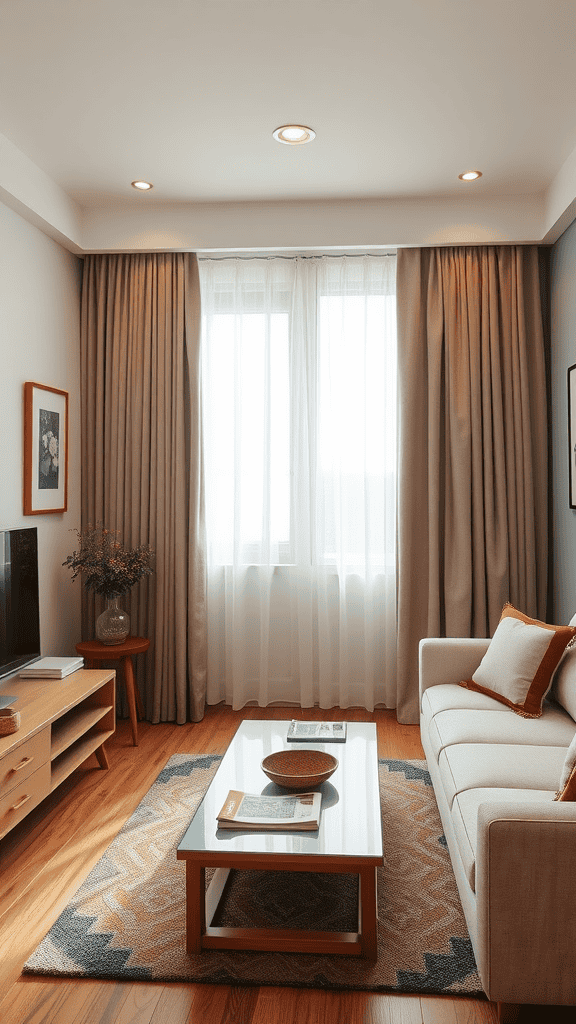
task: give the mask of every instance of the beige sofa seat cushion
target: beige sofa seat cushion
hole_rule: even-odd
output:
[[[495,710],[470,712],[462,709],[441,711],[436,714],[428,724],[428,732],[437,761],[441,751],[445,747],[461,743],[484,743],[525,744],[541,746],[569,746],[576,733],[576,723],[560,708],[546,701],[543,707],[543,713],[540,719],[530,719],[522,718],[505,708],[503,714]]]
[[[546,790],[501,789],[480,788],[466,791],[457,795],[452,806],[452,820],[464,870],[471,889],[475,892],[478,818],[478,808],[482,803],[508,801],[516,807],[520,804],[526,805],[547,802],[553,803],[554,793]]]
[[[441,711],[457,709],[464,710],[474,710],[493,711],[503,714],[507,714],[508,710],[503,704],[486,695],[463,688],[457,683],[446,683],[428,687],[424,692],[422,698],[422,715],[425,721],[428,721]]]
[[[442,750],[438,763],[440,776],[449,807],[458,793],[480,788],[538,790],[556,792],[566,756],[566,747],[491,743],[462,744],[448,746]]]

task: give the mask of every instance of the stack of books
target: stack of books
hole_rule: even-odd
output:
[[[53,657],[46,657],[21,670],[19,674],[21,678],[33,678],[61,679],[72,673],[77,671],[83,667],[84,661],[82,657],[67,658]]]

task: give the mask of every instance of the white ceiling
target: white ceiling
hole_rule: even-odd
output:
[[[139,214],[165,204],[330,200],[424,200],[545,196],[576,146],[576,4],[571,0],[417,0],[111,0],[0,0],[0,132],[66,194],[66,198],[92,216],[116,204],[132,204]],[[291,121],[314,127],[317,139],[307,146],[287,147],[272,141],[272,130]],[[143,197],[129,187],[135,177],[154,182],[154,191]],[[465,185],[456,176],[469,168],[482,169],[483,178]]]

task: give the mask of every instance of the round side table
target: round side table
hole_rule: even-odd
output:
[[[137,716],[137,707],[141,718],[144,716],[139,691],[135,684],[132,656],[147,651],[150,645],[150,640],[142,637],[128,636],[123,643],[114,645],[107,645],[95,640],[76,643],[76,652],[85,658],[85,668],[95,668],[97,662],[106,661],[120,661],[122,666],[129,708],[133,741],[133,745],[138,745]]]

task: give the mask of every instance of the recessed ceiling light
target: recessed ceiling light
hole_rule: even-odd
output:
[[[276,129],[273,133],[273,138],[279,142],[290,145],[300,145],[312,141],[315,137],[315,133],[311,128],[300,125],[285,125]]]
[[[482,176],[482,172],[477,170],[471,170],[462,173],[458,175],[459,179],[464,181],[468,181],[477,179]]]
[[[139,190],[146,191],[152,189],[153,185],[151,183],[144,181],[139,180],[131,182],[132,187]]]

